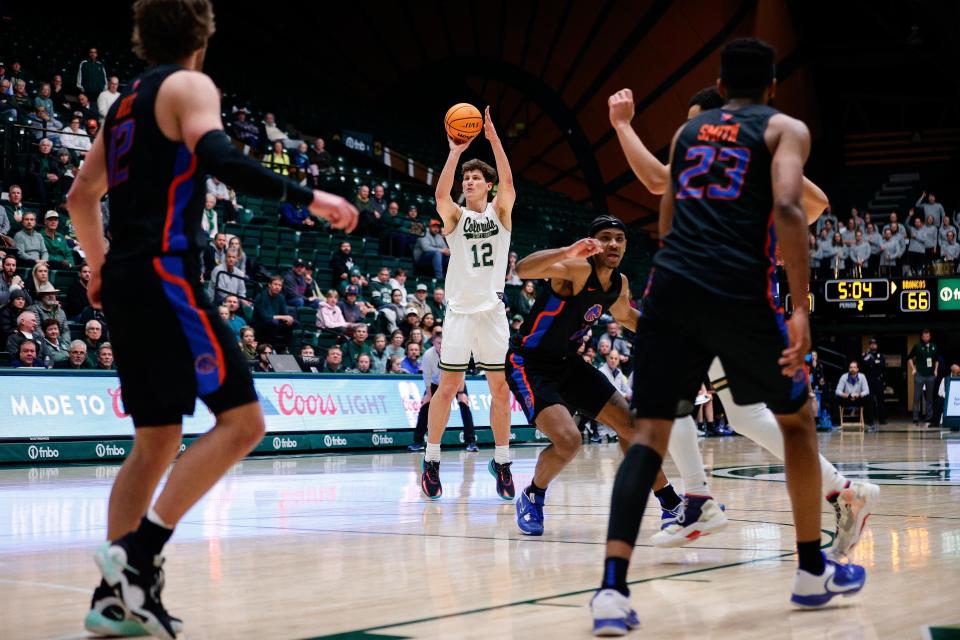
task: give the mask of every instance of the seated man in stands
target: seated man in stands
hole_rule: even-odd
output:
[[[956,272],[956,266],[960,260],[960,244],[958,244],[955,232],[951,230],[947,232],[945,240],[941,245],[941,257],[943,261],[953,266],[952,271]]]
[[[343,363],[346,368],[351,369],[356,369],[358,360],[361,355],[369,355],[371,352],[371,346],[367,343],[368,331],[367,325],[359,324],[354,329],[352,339],[344,344],[342,348],[343,352]]]
[[[97,364],[96,368],[99,370],[115,370],[112,346],[109,342],[105,342],[98,347],[97,356]]]
[[[209,281],[213,269],[219,265],[225,263],[226,255],[227,238],[225,233],[217,233],[212,242],[205,247],[202,257],[204,281]]]
[[[15,356],[10,365],[17,368],[28,367],[42,367],[43,365],[38,356],[38,351],[36,343],[29,341],[25,341],[20,344]]]
[[[27,175],[32,182],[33,191],[31,192],[40,201],[46,205],[55,206],[60,200],[61,195],[59,182],[61,178],[61,169],[53,153],[53,142],[48,138],[44,138],[39,141],[37,152],[31,156],[27,168]]]
[[[38,320],[36,314],[32,311],[23,311],[17,318],[17,329],[7,338],[6,345],[6,352],[13,354],[18,353],[20,345],[27,340],[35,343],[37,354],[41,352],[42,335],[38,332]]]
[[[375,309],[366,303],[358,300],[358,291],[356,287],[351,285],[347,287],[343,299],[340,300],[338,304],[346,321],[351,324],[356,324],[363,323],[365,316],[369,313],[375,313]]]
[[[316,179],[321,175],[330,175],[336,172],[333,166],[333,159],[329,152],[325,150],[325,141],[318,137],[308,152],[308,156],[310,161],[310,173],[315,178],[314,182],[316,186]]]
[[[68,290],[64,310],[70,320],[80,315],[89,304],[87,292],[87,288],[91,278],[91,270],[88,265],[84,264],[80,267],[79,274],[79,278],[73,282]]]
[[[60,333],[60,326],[55,318],[48,318],[42,322],[42,329],[44,336],[42,343],[42,351],[41,358],[45,361],[48,357],[51,363],[59,362],[68,358],[70,341],[64,338]]]
[[[338,288],[341,282],[348,280],[350,271],[355,265],[353,258],[351,254],[352,250],[351,244],[347,241],[343,241],[340,245],[338,251],[332,256],[329,264],[332,272],[332,287]]]
[[[311,216],[307,208],[301,205],[295,205],[289,202],[283,204],[280,209],[279,216],[279,225],[299,230],[314,228],[317,223],[316,219]]]
[[[227,251],[223,263],[213,268],[210,275],[210,286],[209,293],[215,304],[219,304],[227,295],[234,295],[240,297],[246,297],[245,273],[237,267],[238,256],[236,251]]]
[[[77,114],[73,114],[70,118],[69,123],[62,129],[61,142],[62,146],[76,154],[81,158],[90,150],[91,144],[90,139],[81,128],[81,116]]]
[[[100,321],[92,319],[85,322],[85,335],[84,340],[88,362],[92,369],[96,364],[96,354],[99,347],[105,340],[103,333],[103,326]]]
[[[311,297],[306,297],[306,291],[307,285],[305,276],[306,268],[306,262],[299,258],[294,261],[291,269],[283,278],[283,291],[284,299],[287,305],[296,308],[305,306],[316,309],[319,305],[319,299]]]
[[[328,349],[323,367],[321,371],[323,373],[343,373],[345,368],[342,365],[342,360],[343,356],[340,347],[333,345]]]
[[[422,369],[422,365],[419,360],[421,353],[421,346],[417,343],[413,342],[409,342],[406,347],[406,356],[401,363],[401,367],[408,373],[416,375],[421,373]]]
[[[5,235],[12,235],[21,229],[21,225],[22,217],[25,212],[23,204],[22,189],[19,185],[14,184],[9,186],[8,193],[8,201],[2,204],[8,219],[9,229]]]
[[[249,110],[245,108],[241,108],[236,114],[234,121],[230,124],[230,132],[232,136],[244,144],[249,146],[254,149],[258,149],[260,145],[259,128],[253,123],[248,120]]]
[[[260,337],[261,341],[270,343],[280,352],[284,350],[289,343],[296,320],[290,314],[282,293],[283,279],[280,275],[274,275],[267,286],[256,299],[254,303],[254,318],[257,332]]]
[[[379,309],[390,302],[391,298],[392,289],[390,285],[390,269],[384,265],[378,270],[377,274],[369,283],[369,296],[373,305]]]
[[[13,255],[6,255],[2,261],[2,273],[0,273],[0,308],[7,303],[12,292],[18,290],[22,290],[26,295],[26,289],[24,281],[17,273],[17,258]],[[28,300],[28,305],[33,302]]]
[[[414,260],[418,267],[432,269],[434,276],[437,280],[442,280],[449,262],[450,250],[444,237],[441,232],[441,222],[437,220],[431,220],[428,233],[417,240],[413,250]]]
[[[364,353],[358,357],[356,366],[354,369],[356,373],[365,374],[375,373],[371,370],[372,364],[371,355]]]
[[[836,387],[836,396],[841,412],[848,407],[863,407],[865,422],[871,431],[877,430],[874,420],[873,399],[870,394],[869,386],[865,376],[859,374],[859,363],[854,360],[850,362],[848,375],[841,376]]]
[[[352,267],[349,272],[349,279],[340,283],[339,289],[340,295],[345,295],[347,287],[353,286],[357,291],[358,298],[363,300],[364,292],[364,286],[366,286],[367,282],[363,277],[361,270],[356,267]]]
[[[89,362],[87,356],[87,346],[85,342],[80,340],[75,340],[70,343],[68,358],[55,363],[53,369],[59,369],[78,370],[91,369],[95,367],[94,363]]]
[[[14,237],[19,259],[23,266],[33,266],[36,262],[48,260],[48,252],[42,235],[36,231],[36,213],[27,210],[23,215],[21,222],[23,227]]]
[[[241,307],[240,300],[236,294],[229,294],[224,297],[223,305],[227,308],[228,314],[227,323],[233,332],[238,342],[240,339],[240,330],[249,324],[249,319],[243,315],[245,308]]]
[[[48,262],[51,269],[72,269],[75,264],[73,251],[62,234],[58,233],[59,221],[59,214],[54,210],[48,210],[44,216],[44,231],[42,235],[48,254]]]
[[[57,298],[59,291],[52,286],[48,281],[40,286],[36,293],[34,303],[29,309],[36,315],[39,324],[43,324],[46,320],[51,318],[56,320],[60,327],[60,333],[67,341],[71,338],[66,315],[62,309]]]
[[[437,322],[442,324],[447,307],[447,302],[445,298],[445,292],[444,288],[439,286],[434,289],[432,299],[428,300],[427,303],[430,311],[434,316]]]
[[[415,308],[419,317],[421,318],[431,311],[426,299],[428,288],[426,285],[421,283],[417,285],[413,298],[408,301],[408,307]]]

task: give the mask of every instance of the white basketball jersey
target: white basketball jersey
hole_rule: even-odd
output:
[[[451,252],[445,282],[445,293],[450,311],[458,313],[472,313],[492,309],[501,302],[507,266],[511,233],[501,223],[492,203],[488,203],[482,214],[461,206],[461,216],[454,231],[445,237]]]

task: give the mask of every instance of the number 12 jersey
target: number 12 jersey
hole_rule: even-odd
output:
[[[511,232],[503,226],[492,203],[488,203],[483,212],[476,212],[461,206],[461,215],[456,227],[446,238],[450,251],[450,257],[445,280],[445,293],[449,309],[456,313],[473,313],[493,309],[502,302],[508,259]]]

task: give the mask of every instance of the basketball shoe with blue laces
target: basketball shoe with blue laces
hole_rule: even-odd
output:
[[[491,459],[488,466],[488,471],[496,478],[496,490],[499,497],[506,501],[512,501],[515,497],[515,491],[511,469],[512,462],[500,464]]]
[[[593,621],[593,631],[595,637],[623,636],[640,625],[640,621],[636,612],[631,606],[629,598],[615,589],[605,588],[597,591],[592,599],[590,604]]]
[[[526,492],[522,492],[516,502],[517,516],[517,524],[522,533],[526,535],[539,536],[543,535],[543,519],[544,521],[543,509],[545,500],[543,496],[532,493],[529,496]]]
[[[161,592],[163,588],[163,558],[159,554],[151,557],[136,548],[132,543],[133,533],[112,542],[106,541],[97,549],[94,558],[108,586],[116,588],[116,592],[130,616],[140,623],[148,634],[164,640],[175,640],[177,632],[174,627],[174,619],[166,610],[161,601]]]
[[[421,462],[422,475],[421,476],[421,489],[424,496],[431,500],[438,500],[442,495],[442,487],[439,475],[439,471],[440,461],[428,461],[424,458]]]
[[[136,637],[149,635],[147,631],[137,620],[130,616],[115,587],[110,587],[103,581],[95,590],[92,598],[91,607],[84,620],[84,627],[89,631],[100,636],[123,637]],[[172,627],[179,634],[183,629],[183,621],[171,615]],[[161,569],[161,583],[163,578]]]
[[[843,564],[825,556],[825,570],[821,575],[817,576],[805,571],[798,569],[796,574],[791,601],[796,606],[806,608],[815,608],[824,606],[833,598],[837,596],[849,597],[859,592],[864,586],[866,579],[865,569],[861,566],[853,564]]]
[[[711,497],[688,494],[683,496],[683,502],[679,508],[680,512],[671,522],[666,515],[662,513],[661,530],[651,537],[652,545],[663,548],[683,546],[705,535],[719,531],[727,526],[728,521],[720,504]]]

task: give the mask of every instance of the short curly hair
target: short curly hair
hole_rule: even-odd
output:
[[[137,0],[133,6],[133,30],[132,41],[134,54],[151,64],[176,62],[204,47],[215,30],[214,14],[210,0]]]
[[[462,164],[462,174],[465,174],[470,171],[480,171],[487,182],[496,182],[497,178],[497,172],[492,166],[478,159],[471,159]]]

